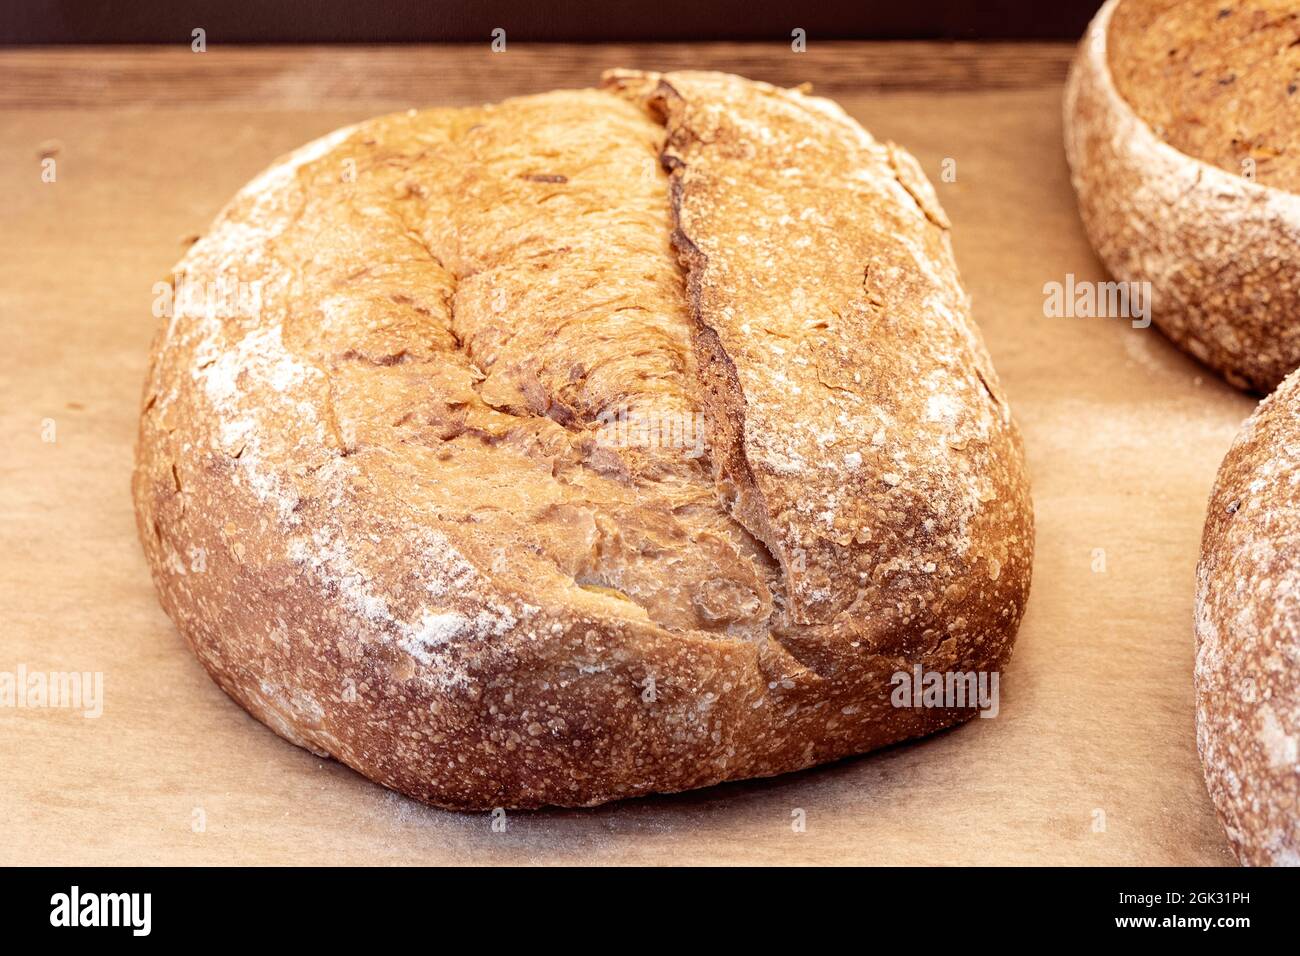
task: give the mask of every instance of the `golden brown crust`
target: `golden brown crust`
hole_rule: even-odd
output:
[[[1300,11],[1293,0],[1123,0],[1114,11],[1107,35],[1108,62],[1117,91],[1156,134],[1178,150],[1237,175],[1249,174],[1258,182],[1294,192],[1300,191],[1300,38]]]
[[[1300,372],[1290,376],[1248,419],[1222,464],[1210,500],[1202,543],[1196,602],[1197,657],[1195,671],[1198,742],[1208,788],[1238,859],[1250,865],[1300,865]]]
[[[1300,363],[1300,276],[1293,264],[1300,259],[1300,196],[1282,186],[1292,182],[1287,158],[1300,148],[1296,110],[1209,95],[1193,73],[1213,62],[1220,72],[1255,49],[1250,45],[1207,50],[1211,37],[1201,37],[1176,8],[1152,25],[1153,34],[1141,41],[1131,35],[1145,13],[1167,8],[1138,3],[1129,28],[1121,30],[1119,19],[1133,0],[1110,0],[1097,15],[1081,43],[1065,92],[1065,146],[1085,228],[1100,258],[1118,280],[1150,282],[1153,320],[1173,341],[1241,387],[1266,393]],[[1251,126],[1241,137],[1286,145],[1269,164],[1258,163],[1258,182],[1243,177],[1241,164],[1233,162],[1232,130],[1238,122]],[[1176,47],[1192,60],[1158,67],[1141,59],[1160,32],[1186,29],[1189,47]],[[1128,84],[1145,90],[1138,107],[1162,124],[1158,134],[1117,89],[1107,52],[1109,40],[1122,33],[1127,40],[1118,57]],[[1279,64],[1265,68],[1261,82],[1274,82]],[[1156,118],[1156,99],[1175,112]],[[1204,154],[1204,160],[1180,151],[1179,144]],[[1171,91],[1180,83],[1187,84],[1180,98]]]
[[[956,277],[941,209],[909,156],[875,142],[828,102],[718,74],[615,74],[602,90],[558,92],[471,110],[436,110],[374,119],[305,148],[245,188],[180,265],[189,281],[261,283],[260,306],[249,315],[222,300],[185,304],[159,334],[144,402],[134,490],[142,540],[165,606],[219,684],[278,733],[419,799],[447,807],[578,805],[795,769],[932,731],[972,716],[973,710],[892,708],[890,677],[897,670],[997,670],[1006,659],[1027,597],[1033,528],[1018,439]],[[608,440],[624,419],[664,426],[655,441]]]

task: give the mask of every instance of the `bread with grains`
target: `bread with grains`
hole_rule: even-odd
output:
[[[239,193],[177,267],[187,283],[257,289],[256,306],[183,296],[158,335],[143,399],[134,491],[140,534],[164,607],[220,687],[283,737],[417,799],[452,809],[585,804],[795,770],[935,731],[973,716],[973,707],[892,707],[891,676],[900,670],[995,671],[1006,663],[1027,600],[1034,530],[1019,438],[954,266],[945,216],[917,163],[900,148],[876,141],[831,102],[724,74],[612,72],[598,89],[552,92],[479,108],[408,111],[340,130],[282,160]]]
[[[1195,626],[1197,645],[1195,672],[1197,739],[1208,789],[1239,861],[1254,865],[1300,865],[1300,372],[1292,374],[1248,419],[1221,465],[1209,504],[1198,569]]]
[[[1151,283],[1152,319],[1171,340],[1239,387],[1266,394],[1300,363],[1300,168],[1300,11],[1291,0],[1109,0],[1095,17],[1081,43],[1067,83],[1064,121],[1066,152],[1084,226],[1100,259],[1118,280]]]

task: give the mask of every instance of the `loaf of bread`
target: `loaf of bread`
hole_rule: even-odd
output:
[[[974,701],[895,706],[896,674],[997,672],[1007,661],[1028,594],[1034,531],[1019,438],[957,275],[944,212],[912,156],[869,135],[832,102],[725,74],[612,72],[599,89],[546,93],[479,108],[412,111],[341,129],[278,162],[239,193],[177,267],[176,306],[159,330],[144,395],[133,489],[141,537],[164,607],[220,687],[281,736],[417,799],[454,809],[584,804],[794,770],[931,732],[973,716]]]
[[[1067,85],[1064,117],[1066,148],[1082,219],[1094,248],[1112,275],[1124,281],[1150,283],[1153,320],[1173,341],[1240,387],[1267,393],[1300,363],[1300,164],[1300,7],[1292,0],[1109,0],[1097,15],[1082,42]]]
[[[1300,865],[1300,373],[1292,374],[1248,419],[1220,468],[1209,505],[1198,572],[1195,621],[1197,641],[1195,676],[1198,742],[1209,792],[1239,860],[1252,865]]]

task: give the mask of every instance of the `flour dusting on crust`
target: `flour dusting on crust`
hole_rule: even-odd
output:
[[[973,716],[973,708],[893,708],[889,678],[896,670],[998,670],[1008,658],[1028,593],[1034,529],[1019,439],[957,275],[942,209],[915,161],[896,145],[878,143],[833,103],[720,74],[617,72],[600,89],[561,91],[470,109],[396,113],[330,134],[281,161],[238,193],[177,268],[178,306],[158,334],[144,398],[134,489],[140,535],[164,606],[215,681],[277,733],[415,798],[446,807],[578,805],[784,772],[932,732]]]

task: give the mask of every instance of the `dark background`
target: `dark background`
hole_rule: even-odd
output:
[[[809,39],[948,39],[1077,40],[1101,0],[829,0],[800,3],[796,0],[660,0],[634,3],[549,0],[287,0],[234,0],[184,3],[165,0],[0,0],[0,44],[133,43],[189,43],[192,29],[204,27],[209,43],[384,42],[488,42],[493,28],[505,28],[508,42],[651,40],[789,40],[792,28],[804,28]]]

